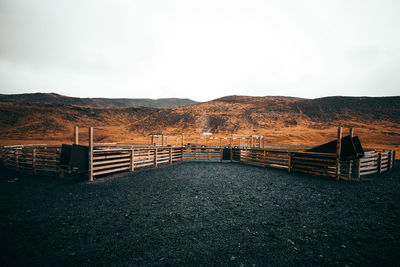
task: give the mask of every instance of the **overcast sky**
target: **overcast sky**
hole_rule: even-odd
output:
[[[117,97],[142,98],[183,97],[201,101],[208,100],[227,95],[280,95],[312,98],[331,95],[372,96],[400,95],[400,1],[396,0],[308,0],[209,0],[173,0],[112,0],[108,1],[94,0],[0,0],[0,93],[54,92],[70,96],[89,97]]]

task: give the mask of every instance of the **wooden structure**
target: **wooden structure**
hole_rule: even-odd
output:
[[[125,171],[133,171],[138,168],[147,167],[156,167],[161,164],[171,164],[181,161],[195,161],[199,160],[212,161],[223,161],[225,152],[229,152],[228,161],[260,166],[277,168],[293,172],[298,172],[316,175],[329,176],[336,179],[349,180],[360,180],[361,176],[388,171],[393,168],[395,160],[395,151],[373,150],[366,151],[364,157],[345,161],[340,159],[342,132],[342,128],[338,129],[336,153],[321,153],[292,150],[272,149],[264,148],[264,138],[258,138],[257,147],[245,146],[221,145],[215,146],[181,145],[187,137],[181,136],[181,144],[177,145],[152,146],[147,144],[142,145],[122,144],[113,143],[109,144],[98,144],[93,142],[93,128],[89,128],[88,161],[88,177],[90,181],[99,176]],[[59,163],[61,146],[35,145],[3,146],[0,151],[0,157],[3,164],[7,167],[14,168],[18,171],[27,171],[34,174],[43,173],[50,173],[62,175],[63,171]],[[78,128],[74,129],[74,143],[78,145]],[[350,136],[353,136],[353,129],[350,129]],[[231,136],[231,143],[234,137]]]

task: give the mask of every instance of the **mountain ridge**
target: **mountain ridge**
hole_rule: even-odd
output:
[[[71,97],[53,93],[28,93],[26,94],[0,94],[0,103],[17,103],[21,104],[38,103],[47,103],[70,104],[81,106],[102,107],[112,108],[138,106],[160,108],[165,108],[196,104],[200,102],[185,98],[161,98],[157,99],[143,98],[87,98]]]
[[[21,103],[0,101],[0,140],[4,143],[9,143],[13,140],[23,141],[32,140],[47,140],[54,139],[63,142],[71,139],[73,126],[96,128],[96,139],[104,141],[130,141],[139,136],[146,136],[153,133],[163,133],[167,135],[198,135],[204,132],[211,132],[217,135],[246,134],[262,135],[268,137],[268,142],[286,144],[308,144],[319,143],[335,138],[336,127],[340,126],[356,128],[364,143],[368,145],[382,147],[400,147],[400,97],[347,97],[337,96],[312,99],[278,96],[264,97],[242,96],[227,96],[210,101],[177,107],[159,108],[134,106],[128,107],[110,107],[98,105],[88,106],[77,105],[73,100],[67,104],[44,102]]]

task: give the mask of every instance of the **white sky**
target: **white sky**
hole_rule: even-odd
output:
[[[171,1],[165,0],[112,0],[108,1],[94,0],[0,0],[0,93],[54,92],[70,96],[89,97],[117,97],[142,98],[183,97],[203,101],[227,95],[277,95],[296,96],[312,98],[331,95],[374,96],[399,95],[400,89],[400,1],[396,0],[259,0],[200,0],[196,1],[184,0]]]

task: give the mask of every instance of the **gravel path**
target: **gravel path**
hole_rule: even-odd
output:
[[[247,266],[306,265],[400,265],[400,166],[385,174],[370,176],[371,181],[357,182],[338,181],[327,178],[285,172],[281,170],[227,163],[192,162],[166,166],[98,180],[93,183],[73,181],[67,178],[34,177],[0,169],[0,266],[37,266],[81,265],[90,266],[185,265]]]

